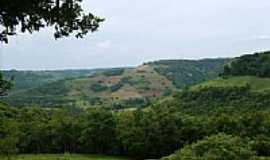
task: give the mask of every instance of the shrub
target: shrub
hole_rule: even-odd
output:
[[[251,149],[250,145],[243,140],[243,139],[229,135],[228,135],[221,133],[220,134],[214,135],[206,138],[193,144],[189,145],[185,147],[181,150],[175,153],[175,154],[165,158],[162,159],[166,160],[250,160],[254,158],[255,154]]]
[[[101,92],[106,90],[109,88],[107,86],[100,84],[94,84],[91,86],[91,90],[93,90],[95,92]]]

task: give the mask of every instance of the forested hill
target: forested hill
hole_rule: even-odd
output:
[[[135,68],[122,68],[99,70],[82,70],[58,71],[44,71],[33,72],[15,71],[4,72],[7,77],[15,76],[15,84],[14,88],[8,96],[3,98],[4,101],[15,106],[38,106],[51,107],[76,106],[85,107],[101,105],[108,105],[116,108],[146,106],[153,100],[170,94],[175,91],[204,81],[217,78],[220,73],[222,73],[224,65],[229,62],[229,59],[206,59],[202,60],[165,60],[147,63],[144,64]]]
[[[160,74],[166,77],[171,81],[172,81],[175,86],[179,88],[183,88],[189,86],[205,81],[209,80],[214,79],[221,73],[223,72],[224,65],[228,63],[232,59],[225,59],[219,58],[221,59],[213,59],[191,60],[163,60],[150,63],[149,64]]]
[[[224,75],[227,76],[251,76],[266,77],[270,77],[270,51],[266,51],[268,52],[255,53],[255,54],[244,55],[235,59],[235,60],[225,66],[224,71]]]
[[[198,117],[204,117],[204,120],[198,120],[199,124],[196,128],[200,128],[197,132],[203,131],[208,135],[181,148],[172,155],[163,158],[162,160],[175,160],[198,159],[217,159],[240,160],[269,159],[270,155],[270,143],[269,139],[270,131],[269,129],[270,119],[270,52],[263,52],[249,55],[244,55],[235,59],[224,68],[224,72],[221,77],[192,86],[176,94],[172,97],[156,104],[153,108],[158,109],[163,108],[191,116]],[[192,132],[188,137],[196,137],[196,132]],[[208,131],[215,128],[213,134]],[[240,153],[238,148],[242,148]],[[207,127],[207,123],[211,124]]]
[[[264,52],[247,55],[244,55],[240,57],[236,58],[224,67],[224,73],[219,77],[213,80],[206,81],[192,86],[177,94],[175,96],[170,102],[172,106],[178,106],[182,112],[186,112],[196,114],[200,114],[204,113],[209,114],[217,112],[219,110],[240,111],[263,110],[270,110],[270,74],[267,72],[270,72],[270,52]]]

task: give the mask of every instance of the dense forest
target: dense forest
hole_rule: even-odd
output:
[[[228,75],[224,73],[220,78],[204,82],[193,86],[187,87],[164,98],[153,102],[146,107],[131,110],[129,109],[113,110],[106,107],[98,107],[82,108],[73,106],[60,108],[51,108],[29,107],[18,108],[2,103],[0,107],[0,154],[7,156],[18,153],[72,153],[95,154],[102,154],[126,156],[132,159],[156,159],[161,158],[164,160],[223,160],[266,160],[270,155],[270,112],[269,108],[270,104],[270,76],[256,76],[252,73]],[[233,61],[235,67],[242,64],[247,65],[247,64],[237,60],[244,57],[240,57]],[[250,55],[252,57],[265,56],[265,53]],[[116,74],[124,74],[118,70]]]
[[[267,52],[257,53],[256,53],[252,55],[245,55],[235,59],[235,60],[225,66],[224,71],[224,76],[231,76],[229,75],[235,76],[239,76],[250,75],[262,77],[270,77],[270,72],[269,67],[270,69],[270,62],[269,64],[270,58],[270,53],[268,50]]]

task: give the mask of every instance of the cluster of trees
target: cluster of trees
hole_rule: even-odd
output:
[[[254,160],[256,155],[254,151],[252,151],[251,147],[246,141],[239,137],[235,136],[227,135],[223,133],[218,133],[220,134],[210,136],[191,145],[189,145],[172,155],[168,157],[163,158],[163,160],[190,160],[192,159],[209,160]]]
[[[263,52],[261,53],[257,53],[250,55],[245,55],[235,59],[235,60],[230,63],[224,67],[224,76],[243,76],[247,75],[263,77],[270,77],[270,69],[269,71],[270,65],[270,52]]]
[[[184,113],[176,106],[171,106],[167,103],[160,103],[148,108],[141,110],[116,112],[103,108],[93,108],[86,110],[75,108],[55,109],[25,108],[19,109],[3,106],[0,107],[0,154],[10,155],[16,153],[63,153],[68,152],[73,153],[104,154],[121,155],[139,159],[148,158],[158,158],[169,155],[175,151],[182,148],[180,155],[184,154],[187,158],[195,150],[198,156],[205,153],[210,154],[204,156],[211,156],[220,150],[224,148],[237,154],[237,150],[243,148],[243,152],[238,156],[247,156],[251,155],[264,156],[270,156],[270,115],[268,111],[247,112],[227,111],[216,112],[210,115],[203,114],[199,115],[195,115]],[[211,150],[217,141],[222,146],[216,150]],[[197,150],[201,145],[205,145],[204,149],[198,153]],[[204,139],[206,136],[217,135],[217,137]],[[237,138],[231,138],[226,136],[232,136]]]
[[[113,68],[115,69],[111,69],[103,72],[103,75],[108,76],[120,76],[124,73],[125,69],[126,68]]]
[[[10,89],[12,85],[11,81],[9,81],[5,79],[4,78],[2,74],[0,72],[0,96],[3,96],[6,92],[6,91]]]
[[[265,110],[269,110],[270,102],[270,92],[253,92],[249,85],[245,86],[237,86],[215,87],[204,87],[193,90],[192,89],[183,91],[174,95],[174,100],[170,101],[171,106],[177,106],[182,112],[194,114],[210,114],[210,113],[222,110],[239,111],[248,111]]]

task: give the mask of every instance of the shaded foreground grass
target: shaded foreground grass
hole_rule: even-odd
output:
[[[13,157],[12,156],[10,160],[127,160],[127,158],[121,157],[117,157],[101,155],[88,155],[70,154],[45,154],[35,155],[29,154],[25,154],[23,155],[18,155]],[[6,160],[9,158],[0,157],[0,160]]]

